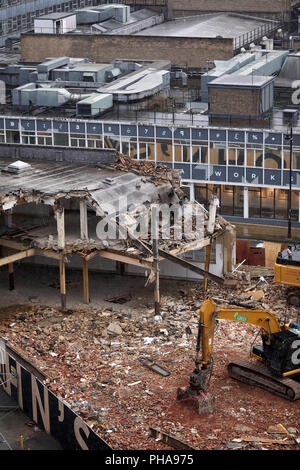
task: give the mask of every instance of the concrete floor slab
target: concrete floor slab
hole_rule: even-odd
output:
[[[5,393],[0,386],[0,450],[21,450],[21,434],[23,437],[24,449],[37,450],[62,450],[62,448],[56,440],[45,432],[34,425],[30,426],[27,424],[32,421],[18,408],[18,404]],[[1,411],[1,407],[12,407],[11,411]]]

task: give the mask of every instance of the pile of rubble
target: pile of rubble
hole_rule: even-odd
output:
[[[155,164],[154,162],[143,160],[134,160],[129,156],[118,153],[117,157],[118,159],[116,163],[111,166],[115,169],[120,170],[124,172],[130,172],[151,177],[151,181],[156,185],[164,183],[169,183],[171,178],[174,187],[179,188],[180,184],[180,170],[173,170],[169,167],[163,164]]]
[[[287,428],[297,429],[299,418],[298,403],[291,403],[253,387],[236,382],[229,378],[226,371],[226,365],[231,359],[248,359],[250,348],[258,332],[256,327],[221,320],[216,331],[214,349],[214,370],[211,382],[211,390],[216,396],[217,410],[212,416],[200,416],[176,403],[176,388],[187,384],[189,375],[192,371],[197,332],[199,307],[206,296],[226,300],[245,301],[269,308],[280,318],[286,314],[288,318],[295,318],[298,312],[295,308],[286,308],[285,303],[284,289],[268,280],[259,279],[238,289],[222,288],[210,281],[208,293],[204,293],[199,283],[181,283],[176,296],[162,298],[161,314],[156,316],[152,307],[134,311],[109,307],[101,310],[93,308],[64,313],[53,308],[38,306],[23,308],[0,324],[0,334],[27,359],[34,363],[48,377],[45,382],[54,393],[63,398],[113,449],[169,449],[168,445],[154,439],[149,434],[149,427],[159,428],[178,437],[192,448],[199,449],[229,448],[259,447],[255,438],[265,436],[264,445],[268,448],[294,448],[297,443],[287,440],[283,443],[266,441],[266,425],[276,425],[279,421]],[[145,367],[147,361],[156,364],[157,368]],[[254,294],[259,290],[264,293],[260,298]],[[246,293],[250,297],[245,299],[245,290],[250,287]],[[255,440],[249,442],[249,436]]]

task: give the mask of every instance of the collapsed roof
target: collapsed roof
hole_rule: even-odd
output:
[[[150,268],[153,261],[153,239],[151,213],[154,206],[167,209],[172,209],[166,217],[160,214],[158,226],[158,243],[159,255],[163,258],[171,257],[171,261],[185,263],[185,268],[194,265],[177,257],[182,253],[198,249],[209,245],[212,239],[221,235],[232,226],[220,217],[216,218],[213,231],[208,230],[209,215],[203,206],[188,199],[180,186],[181,180],[180,171],[146,161],[135,161],[120,154],[116,163],[110,166],[38,161],[32,163],[16,162],[12,165],[10,160],[0,159],[0,208],[4,213],[13,209],[14,225],[1,227],[0,243],[13,239],[16,248],[27,250],[32,248],[39,250],[34,254],[64,253],[66,261],[69,254],[78,254],[88,259],[100,253],[109,252],[124,256],[134,264]],[[37,220],[18,209],[25,204],[41,204],[45,207],[50,207],[49,217],[41,217]],[[82,237],[81,226],[81,211],[79,224],[78,210],[80,201],[86,203],[86,224],[88,235]],[[63,246],[60,244],[58,222],[63,209]],[[99,236],[99,224],[103,221],[105,226]],[[183,216],[186,216],[187,230],[183,226]],[[79,204],[74,211],[74,201]],[[197,267],[197,273],[204,273]],[[218,276],[210,275],[217,281]],[[111,228],[112,232],[104,233]],[[70,201],[73,205],[70,211]]]

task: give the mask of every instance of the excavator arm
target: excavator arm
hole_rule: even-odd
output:
[[[247,305],[234,302],[229,302],[234,308],[225,308],[216,304],[212,299],[206,299],[200,308],[198,333],[196,349],[195,368],[189,378],[189,386],[177,388],[177,399],[182,400],[186,399],[191,400],[199,413],[208,413],[213,412],[215,405],[215,397],[207,391],[213,367],[213,348],[215,327],[217,320],[222,319],[240,323],[252,324],[261,328],[263,344],[254,347],[251,354],[262,362],[254,364],[241,360],[231,362],[228,366],[229,376],[233,378],[252,385],[256,385],[270,392],[290,400],[300,399],[300,381],[291,380],[289,376],[297,376],[300,380],[300,369],[293,361],[295,348],[300,339],[300,325],[296,322],[281,325],[273,314],[267,310],[251,308]]]
[[[230,302],[236,305],[234,308],[226,308],[218,306],[212,299],[208,298],[203,303],[200,309],[197,342],[196,347],[195,368],[190,376],[189,383],[189,387],[182,387],[177,390],[177,399],[181,400],[185,398],[199,396],[203,399],[206,407],[213,406],[214,401],[213,396],[206,394],[212,372],[213,362],[212,355],[214,340],[215,325],[217,320],[222,319],[240,323],[245,323],[255,325],[259,327],[263,330],[265,343],[269,344],[272,335],[285,329],[287,326],[280,326],[276,318],[271,312],[261,309],[256,309],[238,303]]]
[[[200,309],[198,334],[196,350],[196,356],[195,363],[198,370],[208,368],[212,362],[212,354],[214,339],[214,335],[216,320],[221,319],[242,323],[252,324],[262,328],[269,339],[272,334],[282,331],[282,327],[279,324],[276,318],[271,312],[262,309],[240,308],[226,308],[220,307],[214,303],[212,299],[206,299],[203,303]],[[200,359],[200,351],[203,353]]]

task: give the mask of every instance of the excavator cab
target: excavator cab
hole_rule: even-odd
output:
[[[264,333],[262,336],[262,345],[253,346],[252,353],[253,356],[264,361],[269,371],[276,376],[281,376],[294,370],[299,369],[300,359],[300,324],[295,322],[289,325],[289,329],[274,333],[270,337]],[[297,348],[299,352],[297,355]]]
[[[292,246],[278,253],[278,254],[274,268],[274,280],[276,283],[288,286],[289,288],[287,292],[287,300],[288,304],[296,306],[300,306],[300,245],[295,245],[297,246]]]

